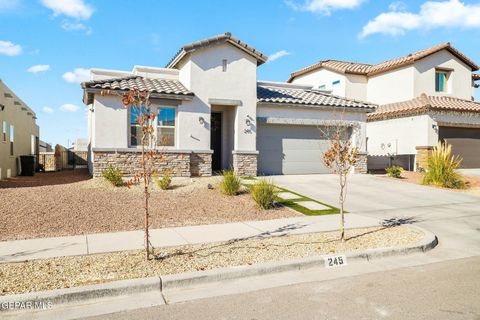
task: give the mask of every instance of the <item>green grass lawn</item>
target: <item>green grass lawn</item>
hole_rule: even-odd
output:
[[[279,192],[288,192],[294,194],[299,197],[295,199],[284,199],[277,196],[277,202],[280,204],[290,208],[303,214],[309,216],[315,216],[333,214],[338,214],[340,211],[340,209],[325,203],[323,203],[305,196],[287,189],[276,186]],[[311,210],[307,208],[302,206],[298,203],[296,203],[302,201],[310,201],[318,203],[325,206],[330,209],[318,210]],[[256,178],[250,177],[242,177],[243,180],[256,180]],[[250,190],[253,184],[242,184]]]

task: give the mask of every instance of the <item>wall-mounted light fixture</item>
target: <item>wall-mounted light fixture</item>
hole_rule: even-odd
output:
[[[436,131],[438,130],[438,125],[434,124],[432,124],[432,129]]]
[[[249,126],[251,125],[251,123],[250,119],[247,118],[246,121],[246,125]]]
[[[198,118],[200,124],[203,125],[205,123],[205,119],[204,118],[200,116],[199,119]]]
[[[5,107],[3,104],[0,104],[0,111],[3,111]]]

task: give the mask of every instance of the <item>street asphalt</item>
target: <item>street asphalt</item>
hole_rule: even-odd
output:
[[[312,282],[233,295],[196,300],[183,303],[141,309],[97,317],[88,319],[242,319],[437,319],[480,319],[480,304],[478,303],[480,295],[480,257],[475,257],[419,266],[403,268],[320,282]]]

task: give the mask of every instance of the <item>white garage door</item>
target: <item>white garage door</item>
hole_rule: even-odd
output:
[[[324,166],[322,159],[322,154],[329,148],[329,141],[321,138],[321,131],[315,126],[288,125],[268,124],[260,124],[257,133],[257,147],[259,151],[258,162],[258,170],[259,174],[299,174],[322,173],[330,173],[330,170]]]

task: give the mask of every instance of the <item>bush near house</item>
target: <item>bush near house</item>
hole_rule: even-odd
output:
[[[122,178],[124,176],[123,175],[120,169],[111,165],[109,165],[103,172],[102,174],[104,178],[112,184],[112,185],[117,187],[124,186],[125,184]]]
[[[434,149],[432,155],[428,158],[426,171],[422,183],[426,185],[432,185],[449,188],[460,189],[465,188],[465,182],[462,176],[458,173],[456,171],[460,164],[462,159],[460,157],[452,155],[451,145],[444,143],[439,143]]]
[[[226,195],[232,196],[237,194],[239,192],[241,185],[241,181],[237,174],[232,170],[227,170],[222,173],[223,177],[220,186],[221,191]]]
[[[393,165],[393,166],[390,167],[386,169],[388,176],[395,178],[401,178],[401,174],[403,170],[403,168],[402,167]]]
[[[265,179],[259,179],[256,183],[252,185],[251,190],[252,197],[258,206],[263,209],[269,209],[275,206],[275,202],[276,196],[275,185]]]
[[[167,190],[170,188],[172,180],[171,178],[171,174],[170,170],[165,170],[161,178],[157,178],[156,181],[158,186],[163,190]]]

